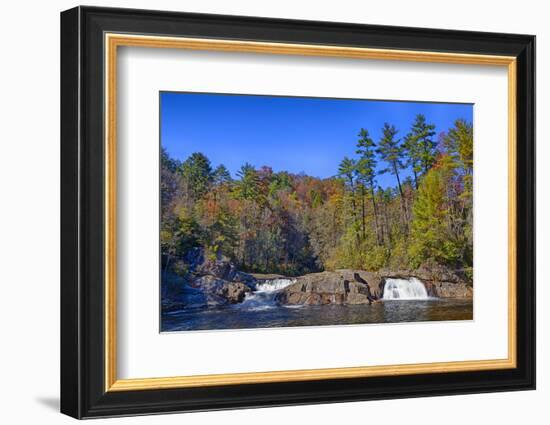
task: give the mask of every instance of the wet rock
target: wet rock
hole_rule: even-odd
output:
[[[435,282],[440,282],[459,283],[465,280],[456,272],[444,266],[436,264],[429,265],[425,264],[418,269],[414,272],[415,276],[419,279],[424,280]]]
[[[203,248],[194,248],[189,250],[183,259],[188,268],[189,272],[186,278],[192,281],[205,276],[210,276],[230,282],[239,282],[243,283],[252,289],[256,282],[255,277],[251,274],[246,273],[238,270],[235,264],[228,258],[220,254],[214,258],[210,258],[206,256]],[[208,284],[206,289],[212,288]]]
[[[228,302],[233,304],[240,303],[244,300],[246,293],[251,291],[250,287],[241,282],[231,282],[227,284],[227,298]]]
[[[444,298],[473,298],[473,287],[463,282],[435,282],[431,284],[433,288],[431,296],[434,296]]]
[[[217,278],[229,281],[233,280],[237,272],[236,266],[228,260],[224,258],[214,260],[208,259],[201,264],[200,264],[195,268],[194,273],[198,275],[208,275],[213,276]]]
[[[200,290],[206,298],[206,305],[211,306],[221,306],[221,305],[238,303],[243,301],[246,293],[251,291],[250,287],[241,282],[231,282],[212,275],[206,275],[194,279],[191,283],[191,287]]]
[[[245,273],[246,272],[237,271],[233,277],[233,281],[237,282],[241,282],[248,286],[248,287],[253,289],[258,280],[251,274]]]
[[[246,293],[254,289],[257,282],[253,275],[239,271],[235,265],[226,257],[219,255],[215,258],[208,258],[202,248],[193,248],[181,259],[187,266],[187,272],[182,276],[177,277],[172,273],[165,278],[167,283],[163,285],[162,302],[163,311],[169,311],[184,308],[195,308],[214,307],[243,302]]]
[[[276,297],[276,301],[281,304],[300,305],[319,305],[334,304],[338,305],[355,304],[369,304],[376,300],[370,289],[369,279],[373,282],[373,286],[377,288],[379,281],[373,274],[366,272],[350,270],[339,270],[335,271],[327,271],[319,273],[313,273],[296,278],[296,282],[283,289]]]
[[[276,297],[276,301],[281,304],[298,305],[317,305],[334,304],[338,305],[367,304],[377,302],[383,298],[386,281],[391,278],[404,279],[417,278],[423,283],[429,296],[447,298],[473,298],[473,286],[452,270],[436,265],[430,267],[426,266],[415,271],[401,270],[396,271],[388,270],[382,270],[378,272],[370,272],[358,270],[345,269],[308,274],[297,278],[295,283],[283,289]]]

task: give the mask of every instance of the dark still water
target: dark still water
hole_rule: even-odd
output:
[[[419,300],[384,300],[383,302],[370,305],[334,305],[312,306],[283,306],[246,302],[229,306],[214,308],[174,311],[163,313],[162,318],[162,332],[197,330],[243,329],[282,327],[381,323],[463,320],[473,320],[473,307],[471,299],[440,299],[436,298]]]

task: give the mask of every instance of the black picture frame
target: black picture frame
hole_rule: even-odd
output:
[[[76,418],[81,418],[321,403],[535,389],[535,37],[530,35],[504,34],[260,18],[90,7],[78,7],[61,12],[61,412]],[[131,33],[286,43],[300,43],[339,46],[512,56],[517,58],[517,366],[512,369],[288,382],[111,392],[105,392],[104,291],[104,156],[104,36],[105,32]]]

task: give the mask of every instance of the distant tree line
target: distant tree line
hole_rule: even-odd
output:
[[[375,141],[364,127],[358,133],[355,156],[342,158],[336,176],[324,179],[283,171],[275,172],[268,166],[257,168],[247,163],[243,164],[234,179],[222,163],[215,168],[203,153],[194,153],[182,162],[171,158],[163,148],[161,155],[161,248],[163,268],[183,275],[186,271],[186,255],[193,248],[201,247],[212,258],[222,255],[231,259],[244,271],[297,275],[326,269],[349,268],[376,270],[383,268],[413,269],[430,262],[465,270],[470,276],[473,258],[472,224],[473,215],[473,129],[471,123],[459,118],[448,131],[436,135],[435,126],[419,113],[406,136],[400,137],[396,127],[388,123],[384,124],[381,138]],[[396,186],[382,188],[377,181],[381,174],[391,174]]]

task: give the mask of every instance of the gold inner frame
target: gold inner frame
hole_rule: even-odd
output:
[[[105,338],[105,391],[121,391],[261,383],[364,377],[491,370],[515,368],[516,364],[516,260],[517,246],[516,223],[516,57],[503,56],[349,47],[208,39],[150,36],[106,33],[105,38],[105,187]],[[507,67],[508,77],[508,357],[504,359],[352,367],[203,375],[122,379],[117,379],[116,270],[116,233],[116,193],[117,183],[116,179],[117,51],[118,46],[240,52],[291,55],[317,56],[400,61],[502,66]]]

